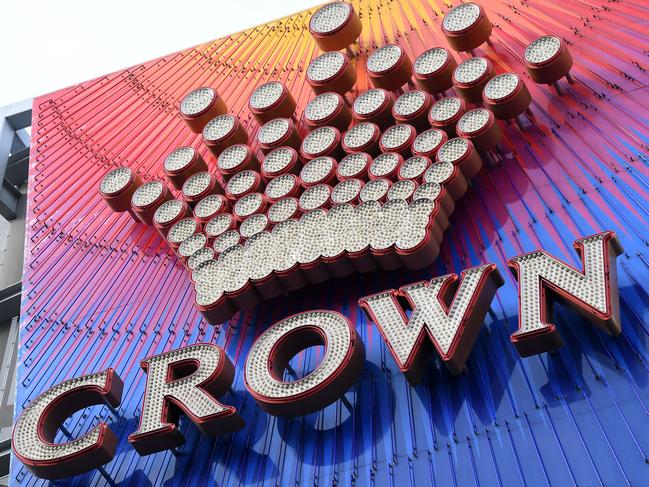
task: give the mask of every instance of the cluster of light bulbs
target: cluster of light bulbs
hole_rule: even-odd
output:
[[[163,168],[168,181],[182,196],[176,200],[164,181],[155,180],[142,184],[140,176],[125,166],[109,171],[100,183],[100,193],[114,211],[129,211],[137,220],[154,225],[191,272],[207,269],[226,255],[247,254],[246,243],[255,242],[257,247],[271,239],[296,244],[296,231],[312,227],[299,224],[328,211],[346,215],[337,206],[379,205],[373,211],[394,207],[395,200],[411,205],[422,199],[437,201],[445,191],[461,193],[457,188],[444,190],[435,176],[453,168],[466,179],[474,177],[482,166],[480,154],[495,148],[502,134],[496,119],[510,119],[528,110],[531,98],[520,76],[514,73],[496,74],[489,58],[473,56],[458,64],[448,49],[439,46],[428,49],[411,62],[405,50],[397,44],[383,45],[369,54],[364,67],[374,87],[359,94],[353,102],[346,98],[356,82],[356,56],[351,47],[361,34],[362,25],[352,5],[336,1],[315,10],[308,29],[323,53],[314,58],[306,70],[306,80],[316,95],[305,107],[299,121],[296,116],[296,102],[285,85],[273,79],[253,89],[247,106],[260,127],[252,144],[238,117],[228,112],[225,102],[212,87],[199,87],[189,92],[179,104],[179,112],[191,131],[201,134],[205,146],[217,161],[217,174],[211,172],[202,154],[195,147],[178,147],[166,157]],[[452,49],[473,54],[475,48],[488,41],[493,28],[482,6],[467,2],[447,11],[441,27]],[[533,41],[524,52],[524,60],[531,77],[537,82],[556,83],[558,74],[567,75],[572,63],[564,44],[557,36],[544,36]],[[227,292],[228,286],[200,283],[201,297]],[[279,227],[281,238],[260,238],[261,233],[272,234]],[[438,97],[453,86],[458,96]],[[485,105],[467,110],[474,102]],[[324,241],[338,236],[320,235]],[[255,143],[264,157],[254,150]],[[403,93],[406,83],[412,88]]]

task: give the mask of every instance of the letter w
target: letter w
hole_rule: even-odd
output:
[[[452,374],[457,375],[462,371],[497,289],[505,283],[494,263],[465,270],[461,273],[461,280],[455,273],[401,287],[399,291],[389,290],[360,299],[359,304],[378,328],[398,366],[412,385],[419,383],[433,350],[432,344]],[[407,311],[411,311],[409,320]]]

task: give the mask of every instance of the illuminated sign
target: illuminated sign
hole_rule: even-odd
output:
[[[270,414],[285,416],[301,416],[325,407],[337,400],[356,380],[362,369],[365,355],[363,343],[349,320],[336,312],[318,310],[301,313],[280,321],[265,331],[255,342],[245,361],[245,385],[259,406]],[[411,384],[418,384],[434,349],[453,375],[461,373],[494,295],[503,282],[494,264],[463,270],[461,277],[453,274],[365,297],[359,302],[380,331],[394,359]],[[562,345],[561,335],[550,321],[553,300],[564,299],[609,334],[616,336],[621,333],[616,278],[616,258],[623,250],[611,231],[580,239],[574,243],[583,261],[583,270],[575,269],[543,251],[518,256],[510,260],[519,281],[519,330],[510,337],[521,356],[555,350]],[[231,385],[235,368],[220,347],[205,342],[144,359],[142,364],[147,380],[138,430],[129,436],[129,441],[141,456],[180,446],[184,441],[176,423],[182,412],[206,435],[211,436],[243,428],[244,423],[234,407],[222,404],[217,400]],[[15,425],[13,447],[16,454],[35,475],[53,479],[78,474],[108,462],[115,453],[116,438],[104,422],[79,439],[60,445],[52,443],[54,434],[66,417],[84,407],[105,402],[114,406],[120,405],[122,382],[111,368],[99,373],[70,380],[45,391],[24,410]],[[283,376],[295,354],[313,345],[323,345],[326,351],[322,362],[307,376],[286,381]]]
[[[616,259],[624,253],[608,217],[588,226],[575,225],[564,240],[574,244],[579,264],[570,266],[570,249],[557,249],[541,238],[523,243],[502,243],[499,228],[492,237],[500,255],[477,251],[448,265],[443,246],[463,247],[464,234],[448,240],[460,212],[470,221],[467,199],[483,198],[487,190],[499,196],[500,184],[510,175],[500,167],[519,150],[536,151],[544,142],[533,97],[543,83],[556,111],[564,91],[558,83],[563,76],[571,83],[572,58],[565,40],[540,31],[521,47],[520,72],[507,69],[491,39],[501,35],[480,5],[466,2],[448,10],[435,28],[447,48],[396,36],[358,46],[364,20],[350,4],[335,1],[320,8],[303,24],[315,49],[302,49],[306,62],[297,62],[301,86],[273,71],[261,79],[248,80],[245,62],[231,82],[246,93],[220,89],[209,75],[187,79],[173,109],[179,127],[148,168],[132,164],[137,155],[115,158],[90,193],[95,206],[130,215],[103,222],[114,231],[98,247],[124,244],[135,230],[147,235],[143,251],[155,267],[166,254],[188,286],[184,306],[198,318],[192,321],[179,314],[170,320],[183,322],[184,336],[169,324],[170,337],[165,336],[160,317],[171,310],[155,307],[178,281],[143,272],[134,277],[150,280],[161,293],[151,300],[131,300],[128,309],[159,314],[112,324],[117,337],[120,359],[107,354],[98,362],[79,357],[89,368],[67,369],[57,381],[35,382],[14,427],[12,447],[16,457],[36,477],[59,480],[96,469],[109,478],[103,467],[125,449],[134,458],[191,446],[190,422],[206,437],[219,438],[252,427],[245,401],[276,418],[303,418],[337,403],[354,410],[344,394],[360,386],[368,359],[380,349],[382,366],[411,393],[433,379],[430,364],[438,364],[453,381],[481,380],[469,362],[482,329],[500,300],[517,301],[518,329],[509,336],[510,350],[519,358],[559,350],[564,343],[552,304],[562,302],[612,338],[622,333]],[[120,430],[86,408],[104,404],[117,415],[126,402],[135,421]],[[306,302],[302,290],[315,291],[319,293],[328,286],[347,296],[346,305]],[[294,371],[290,360],[311,347],[322,347],[322,356],[306,374]],[[108,334],[95,309],[83,313],[88,333]],[[93,428],[66,429],[65,420],[76,412],[93,417]],[[352,294],[353,280],[365,273],[379,284]],[[224,330],[235,335],[236,351],[210,338]],[[510,202],[525,197],[523,184],[515,179]],[[223,322],[242,316],[248,333]],[[491,170],[495,181],[488,190],[477,183]],[[518,292],[499,290],[508,278],[518,286]],[[256,313],[268,306],[272,312],[262,320]],[[420,408],[433,421],[434,407]],[[359,331],[358,315],[369,324]],[[104,354],[88,346],[83,353]],[[547,248],[524,254],[525,248]],[[143,137],[142,145],[158,143]],[[109,292],[122,292],[117,284]]]

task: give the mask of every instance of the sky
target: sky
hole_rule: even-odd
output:
[[[0,5],[0,106],[44,94],[238,31],[326,2],[326,0],[157,0],[114,0],[98,2],[91,0],[1,0]]]

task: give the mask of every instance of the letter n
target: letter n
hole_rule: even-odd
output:
[[[518,256],[509,260],[508,264],[518,281],[519,291],[519,328],[510,338],[520,355],[524,357],[548,351],[553,351],[563,346],[563,341],[555,325],[550,322],[552,314],[552,305],[555,300],[559,299],[568,304],[597,326],[610,335],[617,336],[621,331],[617,285],[616,258],[623,250],[614,233],[609,231],[575,240],[574,246],[583,264],[583,272],[570,266],[541,250]]]

